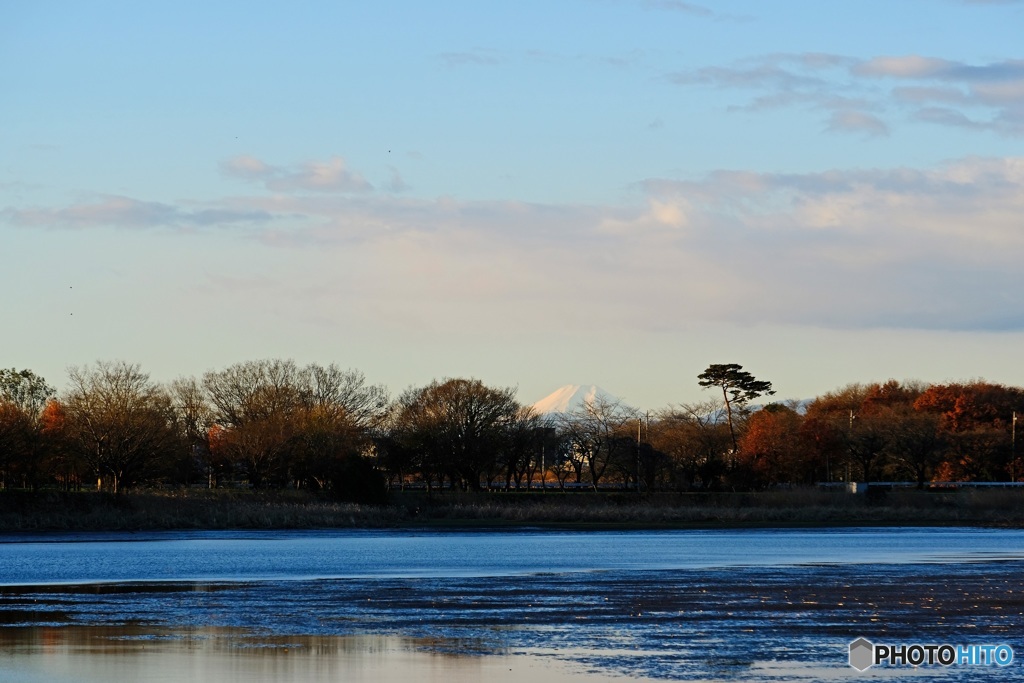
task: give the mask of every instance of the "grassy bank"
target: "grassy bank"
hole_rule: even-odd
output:
[[[696,494],[655,494],[641,498],[628,494],[552,494],[468,496],[455,495],[421,508],[416,517],[422,524],[442,526],[542,525],[613,528],[683,528],[764,526],[925,525],[977,525],[1024,526],[1024,491],[975,490],[937,493],[912,491],[892,491],[875,498],[817,490],[794,490],[785,492]]]
[[[131,492],[117,496],[92,492],[0,492],[0,531],[95,530],[367,528],[418,526],[439,527],[506,527],[527,525],[581,528],[688,528],[746,526],[942,525],[946,524],[1024,526],[1024,490],[969,490],[942,492],[892,491],[874,498],[817,490],[804,490],[735,494],[654,494],[642,497],[621,493],[448,493],[429,496],[424,492],[394,492],[386,506],[363,506],[333,501],[301,492],[272,492],[190,490],[174,492],[153,491]]]
[[[402,522],[403,512],[400,508],[363,506],[336,502],[299,493],[189,490],[174,492],[153,491],[133,492],[116,495],[92,492],[0,492],[0,531],[80,530],[233,529],[265,529],[371,527],[392,526]]]

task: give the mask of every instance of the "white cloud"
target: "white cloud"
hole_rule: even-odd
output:
[[[796,324],[835,328],[898,327],[929,329],[1024,329],[1024,317],[1012,303],[1024,288],[1024,228],[1024,158],[964,158],[932,168],[846,169],[800,174],[718,171],[698,180],[650,179],[637,186],[641,201],[626,206],[541,204],[509,201],[464,201],[452,196],[428,200],[385,194],[285,194],[233,197],[195,209],[180,204],[145,202],[119,196],[62,208],[6,210],[2,217],[21,226],[195,226],[247,221],[242,237],[258,239],[265,247],[290,249],[289,263],[335,256],[359,274],[358,304],[401,327],[404,319],[426,326],[453,324],[469,311],[485,325],[573,326],[576,330],[610,321],[634,329],[677,330],[697,320],[736,324]]]
[[[552,321],[568,314],[573,320],[616,319],[625,324],[664,329],[695,320],[746,323],[794,323],[832,327],[888,326],[933,329],[1024,328],[1024,316],[1013,317],[1012,308],[984,306],[987,297],[1024,288],[1018,264],[1024,255],[1024,234],[1018,222],[1024,211],[1024,160],[968,158],[930,169],[840,170],[803,175],[721,171],[699,181],[646,180],[644,205],[629,207],[525,204],[520,202],[465,202],[449,197],[431,201],[379,197],[335,202],[296,197],[279,204],[277,209],[306,217],[305,228],[264,232],[267,243],[365,250],[368,265],[389,283],[389,304],[428,315],[441,300],[491,311],[501,311],[503,306],[527,306]],[[271,210],[267,200],[258,200],[249,208]]]
[[[663,200],[652,196],[648,201],[648,210],[640,212],[634,211],[624,216],[607,216],[600,221],[599,228],[600,233],[620,236],[624,238],[659,239],[676,235],[689,224],[690,203],[684,198],[679,197]],[[659,232],[663,237],[658,237]]]
[[[759,280],[765,285],[749,304],[733,303],[729,315],[755,322],[782,320],[812,324],[861,326],[870,324],[953,329],[976,326],[994,328],[1022,325],[1011,310],[985,307],[986,296],[1024,286],[1016,265],[1024,254],[1024,234],[1016,217],[1024,210],[1024,161],[1016,159],[966,159],[931,170],[842,171],[799,175],[720,173],[696,183],[650,182],[648,190],[659,196],[683,196],[695,199],[691,245],[740,281]]]
[[[341,156],[333,156],[325,161],[310,161],[294,167],[274,166],[250,156],[243,155],[229,159],[221,163],[221,170],[225,175],[263,184],[267,189],[278,192],[362,193],[372,191],[373,187],[362,175],[349,169]]]
[[[247,155],[240,155],[222,162],[221,167],[224,173],[234,176],[252,180],[258,180],[265,179],[274,175],[276,171],[264,162],[254,157]]]

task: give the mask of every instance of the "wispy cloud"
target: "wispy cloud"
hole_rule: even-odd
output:
[[[399,170],[394,167],[389,167],[390,175],[386,188],[389,192],[398,193],[406,192],[410,190],[410,186],[406,183]]]
[[[857,63],[855,59],[824,53],[803,53],[799,54],[773,54],[745,60],[730,66],[716,66],[667,74],[667,81],[680,86],[704,85],[724,89],[753,92],[752,99],[730,108],[751,112],[790,107],[824,110],[828,115],[826,130],[839,133],[856,133],[876,136],[888,134],[888,125],[874,112],[879,109],[879,104],[860,90],[843,84],[848,80],[848,73]]]
[[[202,227],[228,224],[257,223],[269,220],[271,214],[257,209],[230,209],[221,207],[196,210],[167,203],[144,201],[122,196],[104,196],[97,201],[74,204],[59,208],[7,208],[0,215],[7,221],[20,227],[75,228],[83,229],[98,227],[133,228],[178,227]]]
[[[349,169],[341,156],[334,156],[325,161],[310,161],[296,167],[274,166],[253,157],[244,155],[229,159],[221,163],[221,170],[225,175],[264,185],[267,189],[278,192],[287,192],[360,193],[373,191],[373,187],[362,175]]]
[[[987,130],[1007,135],[1024,135],[1024,60],[1006,60],[982,65],[911,55],[877,57],[857,65],[852,71],[857,75],[870,78],[917,82],[914,87],[893,89],[892,94],[897,101],[911,102],[920,109],[912,113],[915,118],[941,124]],[[966,114],[964,108],[990,114],[988,120]]]
[[[815,89],[827,87],[830,83],[820,76],[803,73],[787,68],[775,60],[768,58],[755,63],[728,67],[707,67],[696,70],[677,72],[668,75],[668,81],[678,85],[702,84],[725,88],[760,89],[794,92],[806,89]]]
[[[436,57],[447,67],[484,66],[497,66],[500,62],[499,58],[492,53],[481,50],[474,51],[450,52],[441,53]]]
[[[665,10],[683,13],[703,17],[712,17],[717,16],[715,12],[705,6],[679,0],[643,0],[643,6],[649,9]]]
[[[860,63],[853,68],[853,72],[860,75],[909,79],[972,83],[999,82],[1008,82],[1019,83],[1024,77],[1024,60],[1009,60],[982,65],[974,65],[943,59],[925,57],[916,55],[906,56],[885,56],[873,58]]]
[[[858,64],[853,68],[854,74],[872,76],[887,76],[897,78],[922,78],[926,79],[950,74],[955,70],[954,64],[946,60],[922,57],[913,55],[904,57],[877,57]]]
[[[245,155],[240,155],[225,161],[221,163],[221,169],[225,174],[248,180],[263,180],[274,175],[277,171],[272,167],[261,160],[251,156]]]
[[[869,136],[887,136],[890,128],[879,118],[863,111],[849,110],[837,110],[832,113],[827,129],[836,132],[846,132],[863,133]]]
[[[973,120],[961,111],[949,107],[931,106],[924,106],[917,109],[912,115],[916,120],[928,123],[975,130],[984,130],[988,128],[988,123]]]
[[[748,21],[748,17],[722,12],[712,3],[698,3],[681,0],[628,0],[647,10],[676,13],[697,18],[718,21],[737,22]]]
[[[885,135],[891,126],[882,117],[900,110],[915,120],[995,132],[1004,135],[1024,135],[1024,60],[1004,60],[980,65],[919,55],[883,56],[862,60],[837,55],[809,53],[768,55],[725,66],[717,66],[668,74],[668,81],[683,86],[703,85],[752,92],[752,98],[738,108],[750,110],[795,106],[815,108],[827,112],[827,130],[835,132],[854,132]]]
[[[950,87],[936,87],[910,86],[908,87],[897,87],[892,90],[893,97],[898,101],[912,105],[920,105],[931,102],[959,104],[969,104],[969,97],[961,89]]]

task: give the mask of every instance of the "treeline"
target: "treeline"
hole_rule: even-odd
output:
[[[697,379],[715,397],[643,415],[622,403],[596,400],[571,415],[539,416],[515,400],[515,389],[490,387],[474,379],[448,379],[405,391],[392,401],[383,387],[368,383],[361,372],[314,364],[302,367],[287,359],[246,362],[166,384],[155,383],[139,366],[117,361],[70,369],[66,389],[59,394],[32,370],[0,370],[0,484],[5,488],[95,488],[115,492],[134,487],[244,487],[256,489],[301,489],[361,502],[382,501],[388,488],[465,489],[569,489],[613,487],[635,490],[749,490],[840,481],[1017,481],[1024,473],[1016,456],[1015,415],[1024,412],[1024,389],[980,381],[936,385],[891,381],[882,384],[850,385],[799,406],[773,403],[755,409],[749,402],[772,393],[770,383],[755,379],[738,365],[713,365]]]

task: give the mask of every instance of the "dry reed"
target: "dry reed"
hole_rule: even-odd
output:
[[[562,526],[580,528],[612,528],[742,526],[944,525],[950,524],[1024,526],[1024,490],[968,490],[943,492],[893,491],[874,496],[859,496],[811,488],[755,493],[655,494],[639,497],[634,494],[530,492],[453,493],[395,492],[386,506],[371,506],[343,503],[300,492],[265,493],[225,490],[144,491],[119,494],[0,491],[0,531],[88,530],[380,528],[406,526]]]

